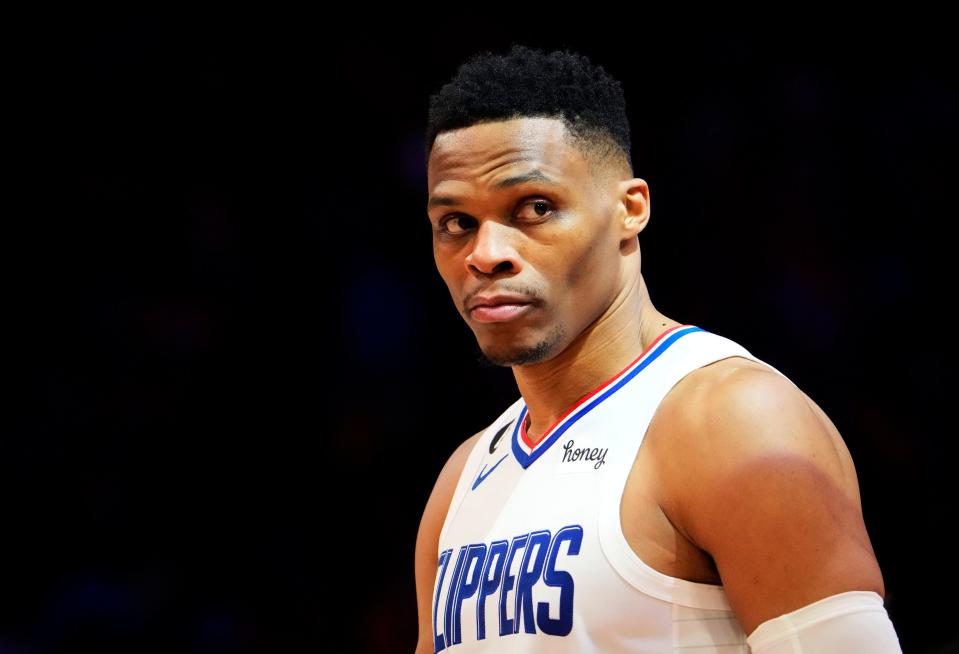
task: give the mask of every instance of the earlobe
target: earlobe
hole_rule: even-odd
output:
[[[635,215],[628,215],[623,218],[620,234],[621,248],[627,248],[622,251],[628,253],[633,251],[633,247],[637,244],[637,237],[643,226],[639,217]]]
[[[623,228],[631,238],[636,236],[643,229],[645,221],[639,216],[633,215],[628,215],[623,220]]]

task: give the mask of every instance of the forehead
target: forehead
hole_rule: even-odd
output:
[[[547,177],[560,183],[570,183],[581,180],[588,172],[587,162],[580,151],[567,142],[568,133],[564,124],[558,118],[523,118],[484,123],[440,133],[435,139],[428,163],[428,188],[431,195],[436,191],[454,191],[464,184],[490,186],[507,176],[538,170]]]

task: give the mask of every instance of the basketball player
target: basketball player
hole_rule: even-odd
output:
[[[842,438],[826,414],[782,373],[727,337],[670,318],[655,309],[641,273],[639,235],[651,216],[648,184],[633,174],[622,85],[582,55],[514,46],[508,53],[474,56],[431,99],[427,134],[428,200],[435,264],[487,362],[512,368],[520,396],[485,428],[460,444],[440,472],[422,517],[414,553],[420,633],[416,652],[567,652],[884,654],[901,651],[884,602],[883,579],[863,519],[855,467]]]

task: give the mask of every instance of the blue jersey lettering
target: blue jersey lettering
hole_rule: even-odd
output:
[[[487,599],[498,594],[495,611],[498,618],[497,636],[506,637],[520,633],[521,626],[524,634],[542,634],[558,637],[567,636],[573,628],[575,589],[574,576],[570,570],[556,569],[561,548],[564,544],[566,556],[578,556],[583,542],[583,528],[579,525],[567,525],[554,535],[548,530],[539,530],[515,536],[509,540],[496,540],[489,543],[473,543],[459,546],[453,566],[453,549],[445,549],[439,557],[433,611],[434,653],[463,642],[463,614],[475,614],[475,636],[477,640],[487,639]],[[558,618],[550,617],[551,602],[537,599],[537,588],[559,588],[559,606],[552,609]],[[443,590],[446,594],[443,604],[442,634],[438,629],[440,601]]]

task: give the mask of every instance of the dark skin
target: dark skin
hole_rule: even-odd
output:
[[[434,259],[455,306],[474,333],[482,353],[493,363],[511,366],[531,419],[527,431],[534,442],[572,405],[634,360],[665,330],[681,324],[654,309],[641,273],[638,235],[650,220],[648,183],[631,175],[627,165],[593,160],[574,144],[561,120],[522,117],[439,133],[429,158],[428,178]],[[734,612],[747,635],[762,622],[845,590],[872,590],[884,596],[882,576],[863,521],[856,473],[849,452],[832,422],[803,391],[759,362],[732,356],[691,372],[667,394],[654,416],[624,490],[620,517],[627,540],[641,559],[667,575],[707,583],[721,583]],[[431,603],[439,534],[459,472],[480,432],[461,444],[440,473],[421,522],[416,549],[416,580],[421,633],[417,651],[432,651]],[[501,290],[529,295],[533,304],[505,322],[481,322],[466,309],[471,298]],[[534,172],[554,182],[501,183]]]
[[[610,378],[642,352],[666,326],[679,324],[656,311],[643,290],[637,237],[649,217],[649,191],[645,180],[608,173],[597,179],[583,154],[568,142],[564,125],[558,120],[529,118],[440,133],[434,144],[427,173],[431,201],[441,197],[461,201],[457,206],[438,204],[429,209],[436,266],[461,314],[476,336],[479,347],[490,360],[513,367],[518,386],[529,407],[531,423],[527,433],[535,442],[572,403],[595,387],[594,380]],[[537,302],[521,319],[500,323],[479,323],[465,309],[472,296],[499,290],[535,295]],[[535,181],[498,189],[497,182],[536,170],[554,183]],[[539,354],[537,361],[523,355],[531,350]],[[448,233],[438,232],[441,219]]]

